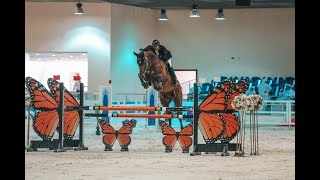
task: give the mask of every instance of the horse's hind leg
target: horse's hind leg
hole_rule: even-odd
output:
[[[170,102],[168,98],[167,100],[167,96],[166,98],[163,94],[160,93],[160,101],[162,106],[165,107],[169,107]],[[171,123],[172,119],[170,118],[168,118],[169,124],[170,127],[171,125]],[[166,110],[165,113],[166,114],[171,114],[171,111]]]
[[[182,91],[181,86],[178,86],[175,91],[174,90],[175,95],[173,100],[175,104],[175,107],[182,107]],[[182,119],[179,119],[181,128],[182,131],[183,128]],[[178,111],[178,114],[181,115],[182,115],[182,111]]]

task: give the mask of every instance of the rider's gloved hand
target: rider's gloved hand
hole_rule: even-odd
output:
[[[164,54],[165,53],[164,49],[161,48],[157,51],[159,51],[159,54]]]

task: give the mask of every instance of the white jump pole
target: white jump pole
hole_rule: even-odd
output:
[[[151,87],[150,86],[148,90],[147,88],[147,97],[146,102],[147,100],[146,106],[149,107],[158,107],[158,97],[159,95],[157,91],[156,91]],[[146,127],[153,126],[158,127],[158,122],[159,118],[146,118]],[[149,111],[148,114],[158,114],[160,113],[156,111],[154,112]]]
[[[112,86],[111,81],[110,79],[107,85],[100,85],[99,88],[99,101],[101,106],[112,106]],[[103,121],[104,120],[110,124],[111,124],[111,119],[112,121],[111,117],[103,117]],[[102,114],[108,114],[109,112],[107,111],[103,111]]]

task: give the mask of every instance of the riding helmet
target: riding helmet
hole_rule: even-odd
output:
[[[157,40],[153,40],[152,42],[152,46],[160,45],[160,42]]]

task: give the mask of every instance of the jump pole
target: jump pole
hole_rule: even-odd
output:
[[[198,86],[195,82],[194,84],[194,99],[193,97],[194,103],[193,120],[193,152],[190,153],[191,156],[200,155],[201,155],[201,152],[197,152],[198,138],[198,119],[199,115],[198,100]]]
[[[100,85],[99,88],[99,95],[100,105],[105,106],[111,106],[112,104],[112,87],[111,80],[109,80],[108,85],[104,86]],[[112,118],[105,117],[104,119],[103,117],[103,120],[110,124],[111,124]],[[109,112],[106,110],[105,109],[102,113],[104,114],[108,114]]]
[[[63,133],[64,127],[63,129],[64,121],[64,112],[63,114],[64,108],[64,85],[61,81],[59,84],[59,92],[61,96],[60,99],[58,110],[59,118],[59,139],[58,148],[53,151],[56,152],[65,152],[66,150],[63,146]]]
[[[84,116],[97,117],[115,117],[132,118],[169,118],[167,119],[177,118],[181,119],[188,118],[193,118],[193,115],[187,115],[169,114],[101,114],[89,113],[85,113]]]
[[[84,120],[83,116],[83,112],[82,110],[78,110],[80,120],[79,125],[79,146],[74,148],[75,151],[84,150],[88,150],[88,147],[85,147],[83,144],[83,120]],[[80,106],[83,106],[84,104],[84,84],[82,83],[80,83]]]
[[[157,92],[152,88],[150,86],[150,88],[146,90],[146,96],[147,94],[146,101],[146,107],[154,107],[158,106],[158,101],[159,103],[158,96],[159,96]],[[150,127],[148,126],[153,126],[157,128],[158,126],[158,124],[159,118],[146,118],[146,128]],[[148,114],[159,114],[159,111],[149,111]]]
[[[129,111],[127,110],[145,111],[183,111],[193,111],[193,109],[192,108],[180,107],[154,107],[136,106],[67,106],[66,105],[65,110],[69,111],[72,110],[112,110],[117,111],[122,110]]]

